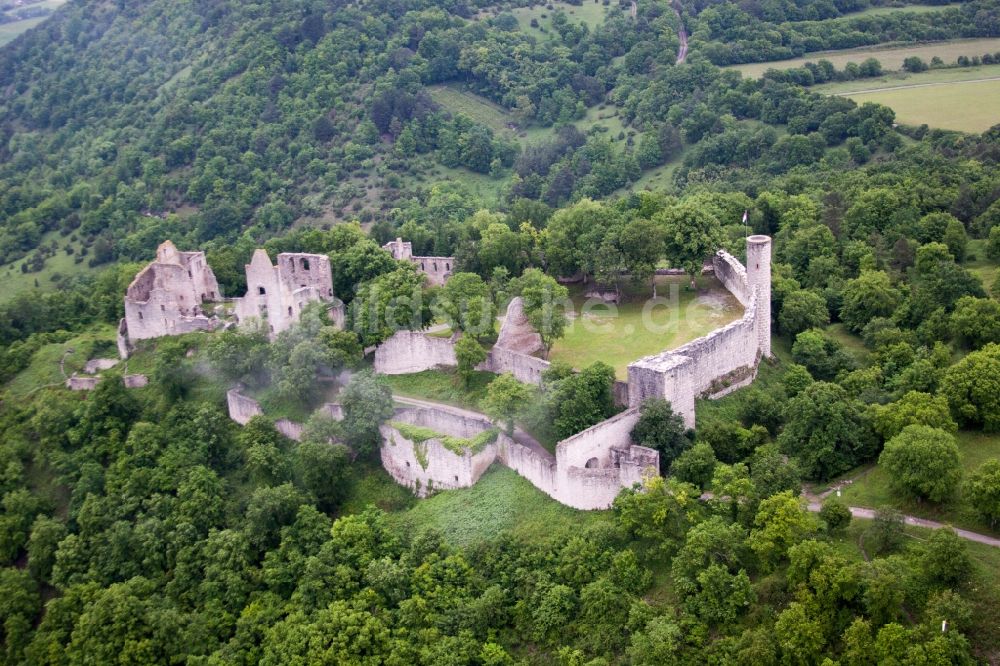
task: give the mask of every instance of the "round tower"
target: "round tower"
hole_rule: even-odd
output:
[[[771,357],[771,237],[764,235],[751,235],[746,240],[746,266],[748,283],[751,288],[757,286],[757,304],[758,312],[757,323],[758,345],[759,350],[764,357]]]

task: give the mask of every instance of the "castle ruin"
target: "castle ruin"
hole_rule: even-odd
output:
[[[244,322],[254,319],[266,320],[270,334],[275,335],[288,328],[297,321],[303,308],[311,302],[331,302],[336,310],[339,301],[334,297],[329,257],[321,254],[293,253],[282,253],[277,256],[277,265],[273,265],[266,251],[258,248],[254,253],[250,263],[246,265],[247,291],[245,297],[234,299],[237,322]]]
[[[158,247],[155,260],[142,269],[128,287],[125,297],[125,316],[118,324],[118,350],[123,359],[130,355],[137,340],[184,334],[200,330],[211,330],[225,324],[223,317],[206,314],[203,304],[213,302],[232,302],[235,323],[265,321],[272,337],[296,323],[304,306],[314,302],[330,303],[329,314],[335,325],[343,327],[344,305],[333,294],[331,265],[327,255],[300,253],[282,253],[277,256],[277,265],[272,264],[266,251],[258,248],[245,268],[248,287],[245,297],[228,299],[223,298],[215,276],[203,252],[180,252],[168,239]]]
[[[383,249],[388,250],[394,259],[409,261],[415,265],[421,273],[426,275],[430,284],[436,286],[442,286],[453,273],[454,257],[412,256],[412,242],[397,239],[383,245]]]
[[[206,260],[204,252],[180,252],[168,239],[157,248],[155,260],[139,272],[127,288],[125,299],[125,316],[119,325],[119,351],[123,357],[127,357],[132,348],[133,341],[170,335],[178,335],[198,330],[210,330],[220,323],[216,318],[207,316],[203,309],[203,303],[219,300],[221,295],[215,275]]]

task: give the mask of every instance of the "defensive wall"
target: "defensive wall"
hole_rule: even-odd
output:
[[[428,429],[441,435],[416,442],[408,438],[391,421],[383,425],[382,463],[393,478],[423,496],[437,489],[472,486],[493,461],[503,463],[559,502],[580,509],[608,508],[622,488],[642,482],[644,477],[658,472],[658,452],[632,443],[630,437],[645,398],[660,397],[668,400],[689,426],[694,426],[695,398],[721,396],[753,381],[760,358],[770,355],[770,237],[752,236],[747,239],[747,267],[722,250],[712,258],[713,269],[722,283],[745,306],[742,318],[678,348],[640,359],[628,366],[628,384],[615,383],[616,401],[627,402],[630,408],[557,444],[554,457],[527,437],[509,437],[503,433],[477,451],[456,451],[442,443],[444,437],[470,438],[495,426],[484,417],[441,405],[397,409],[393,420]],[[375,350],[375,371],[385,374],[403,374],[456,364],[453,341],[412,331],[399,331]],[[539,384],[548,361],[498,343],[479,369],[511,373],[525,383]],[[523,315],[522,303],[511,303],[498,342],[526,348],[524,329],[509,324]],[[260,412],[259,404],[233,390],[228,394],[231,418],[244,423]],[[281,430],[301,435],[290,421]],[[331,415],[343,417],[338,408]]]

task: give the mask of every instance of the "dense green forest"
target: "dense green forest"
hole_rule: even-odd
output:
[[[863,67],[833,72],[821,66],[749,79],[717,66],[869,44],[1000,35],[1000,4],[981,0],[922,11],[865,15],[866,1],[690,2],[601,3],[598,23],[575,20],[578,3],[545,8],[545,29],[528,29],[522,4],[382,0],[359,3],[206,0],[123,2],[73,1],[0,51],[0,263],[30,277],[63,254],[75,267],[0,300],[0,663],[378,664],[957,664],[995,661],[1000,653],[1000,556],[947,530],[907,531],[897,510],[879,508],[874,521],[851,519],[846,502],[886,474],[886,503],[995,536],[1000,515],[1000,461],[1000,428],[1000,125],[979,136],[897,124],[891,108],[808,91],[814,81],[873,75]],[[773,317],[776,359],[763,365],[756,386],[698,407],[698,427],[686,432],[665,403],[649,406],[633,438],[660,451],[663,478],[621,494],[610,512],[560,514],[534,533],[518,527],[463,540],[418,518],[448,494],[417,502],[377,467],[378,425],[391,415],[391,385],[368,372],[362,350],[393,334],[388,310],[397,299],[420,297],[410,328],[436,320],[466,333],[457,374],[422,377],[459,404],[497,414],[549,440],[566,437],[614,414],[611,368],[599,362],[576,373],[558,363],[535,388],[472,371],[495,330],[473,330],[520,294],[533,309],[543,295],[566,293],[554,278],[579,274],[607,289],[636,294],[664,264],[698,274],[704,257],[721,246],[740,256],[747,230],[774,237]],[[203,248],[227,296],[246,289],[243,267],[255,248],[329,254],[336,294],[347,304],[347,329],[339,332],[315,309],[272,343],[262,331],[233,330],[143,344],[128,369],[150,375],[149,387],[127,391],[112,373],[92,392],[71,392],[42,380],[67,358],[109,354],[126,284],[166,237],[183,249]],[[395,261],[379,244],[398,235],[413,242],[414,252],[454,255],[457,272],[444,288],[428,288],[412,265]],[[443,86],[492,103],[511,127],[491,126],[434,100]],[[241,429],[226,416],[224,391],[239,381],[272,411]],[[847,478],[860,487],[807,512],[803,492]],[[278,414],[307,422],[301,443],[283,438],[272,425]],[[341,424],[311,414],[330,389],[345,408]],[[481,517],[469,494],[454,518],[475,528]],[[643,192],[636,182],[669,168],[668,187]],[[675,64],[682,23],[690,36],[687,62]],[[530,409],[504,408],[504,392]],[[620,129],[591,121],[612,114]]]

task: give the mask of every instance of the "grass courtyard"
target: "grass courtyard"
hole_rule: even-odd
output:
[[[568,324],[564,337],[555,342],[549,359],[566,362],[576,368],[581,368],[599,360],[613,366],[619,379],[627,378],[627,365],[642,357],[677,347],[741,317],[743,313],[742,305],[712,276],[698,277],[697,291],[688,290],[686,276],[657,276],[658,301],[652,302],[648,284],[636,289],[625,289],[626,299],[618,306],[585,297],[587,286],[573,285],[570,292],[575,311]]]

